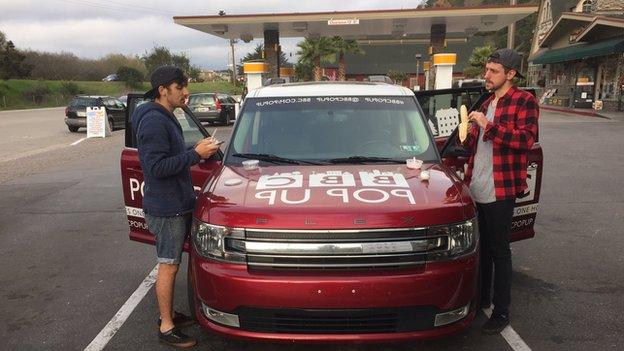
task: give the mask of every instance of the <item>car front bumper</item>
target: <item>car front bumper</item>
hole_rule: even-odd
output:
[[[197,309],[195,313],[200,324],[204,327],[229,336],[248,339],[275,341],[321,342],[380,342],[439,338],[457,333],[469,327],[476,314],[476,296],[478,276],[478,255],[473,255],[456,261],[428,263],[421,268],[388,271],[324,272],[320,273],[277,271],[249,271],[246,266],[226,264],[197,257],[193,252],[192,265]],[[237,320],[239,325],[218,322],[214,317],[207,318],[208,306]],[[464,314],[449,323],[439,323],[439,316],[444,316],[463,308]]]

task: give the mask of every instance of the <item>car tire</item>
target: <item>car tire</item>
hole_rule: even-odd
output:
[[[79,129],[79,127],[73,126],[68,126],[69,131],[73,133],[76,133]]]
[[[108,122],[110,129],[111,132],[115,130],[114,127],[114,123],[112,119],[109,119]]]
[[[187,294],[188,306],[191,318],[197,321],[196,310],[196,303],[195,294],[194,283],[192,275],[192,262],[191,255],[189,255],[187,271]]]

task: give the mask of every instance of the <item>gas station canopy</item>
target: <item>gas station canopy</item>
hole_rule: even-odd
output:
[[[213,16],[176,16],[173,21],[178,24],[226,39],[239,39],[247,43],[255,38],[263,38],[266,30],[278,31],[279,37],[334,36],[357,39],[362,41],[405,40],[428,40],[431,36],[432,28],[440,25],[445,26],[445,38],[449,40],[467,38],[478,32],[496,31],[537,11],[539,6],[523,5],[456,8],[430,8],[329,12],[258,14],[252,14]]]

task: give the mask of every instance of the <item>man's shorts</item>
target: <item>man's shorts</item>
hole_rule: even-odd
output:
[[[180,264],[183,248],[186,236],[190,231],[192,217],[191,213],[184,215],[169,217],[160,217],[152,216],[146,213],[145,218],[149,231],[155,236],[156,242],[157,259],[158,263],[169,264]]]

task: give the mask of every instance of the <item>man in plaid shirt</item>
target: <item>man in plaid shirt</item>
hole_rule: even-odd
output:
[[[512,268],[509,235],[516,196],[524,192],[527,187],[527,158],[537,136],[538,128],[539,105],[533,95],[514,87],[512,81],[514,77],[522,77],[519,71],[521,58],[518,53],[510,49],[499,49],[488,58],[485,71],[486,88],[495,92],[479,109],[470,113],[469,118],[472,125],[463,146],[473,153],[469,160],[465,178],[470,187],[472,196],[477,205],[479,226],[481,238],[482,308],[489,308],[490,302],[492,279],[492,268],[494,268],[494,292],[492,301],[494,308],[491,318],[482,326],[483,333],[494,334],[501,332],[509,323],[509,314]]]

